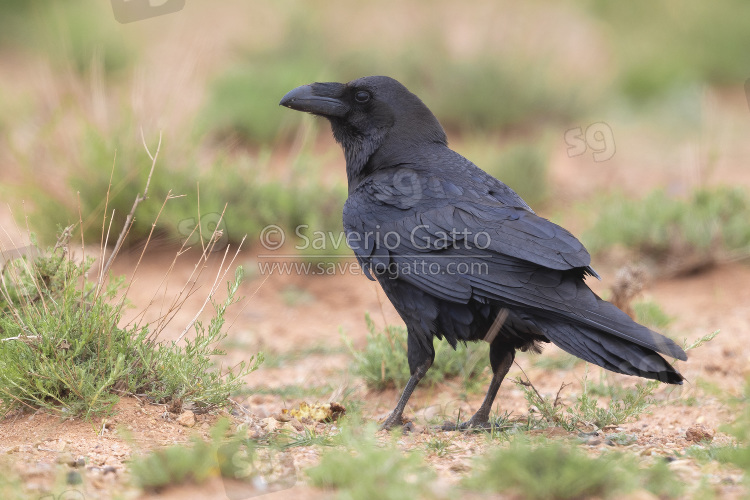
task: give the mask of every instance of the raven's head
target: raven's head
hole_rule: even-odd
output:
[[[330,122],[335,139],[341,144],[345,155],[350,189],[354,188],[363,178],[377,169],[408,161],[404,156],[415,147],[430,143],[447,144],[447,139],[443,129],[435,117],[419,98],[394,79],[383,76],[372,76],[358,79],[345,84],[339,83],[315,83],[296,88],[285,95],[279,104],[295,110],[307,112],[327,118]]]

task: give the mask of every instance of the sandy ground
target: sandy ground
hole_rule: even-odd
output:
[[[331,276],[261,275],[258,264],[264,249],[252,247],[240,253],[236,263],[244,265],[250,275],[242,289],[244,300],[229,312],[228,363],[233,364],[261,350],[276,361],[248,376],[249,396],[238,397],[255,423],[302,401],[267,393],[286,386],[333,389],[329,395],[305,398],[310,402],[340,399],[344,394],[364,402],[364,414],[370,419],[384,418],[399,396],[395,390],[369,391],[348,369],[351,360],[343,348],[339,331],[350,337],[358,348],[364,345],[366,330],[362,316],[368,311],[379,326],[400,321],[378,286],[359,275],[341,274]],[[634,433],[639,439],[627,448],[642,456],[674,455],[693,444],[686,439],[686,430],[698,423],[715,432],[734,417],[726,396],[739,394],[746,379],[750,357],[744,342],[750,339],[750,266],[730,263],[696,275],[648,283],[643,297],[656,301],[675,319],[668,332],[675,338],[691,341],[720,328],[722,332],[713,342],[690,353],[689,361],[678,365],[688,382],[680,388],[661,387],[656,394],[660,402],[651,413],[611,431]],[[24,477],[30,490],[42,492],[69,469],[84,473],[86,498],[108,498],[121,491],[128,497],[139,496],[129,481],[127,462],[134,452],[185,440],[195,432],[204,437],[218,415],[200,415],[194,428],[183,427],[165,407],[125,397],[106,421],[98,419],[89,422],[67,421],[44,414],[17,414],[0,422],[0,458],[9,462]],[[164,274],[174,261],[174,251],[156,248],[140,262],[129,297],[135,304],[128,321],[150,304],[144,319],[153,321],[170,308],[174,295],[195,272],[196,252],[182,255],[165,281]],[[482,393],[465,394],[457,382],[447,382],[436,387],[416,390],[406,413],[416,421],[419,432],[404,437],[404,448],[421,447],[430,436],[425,420],[473,412],[482,400]],[[562,383],[572,384],[563,394],[569,401],[579,388],[586,369],[582,364],[570,370],[543,370],[537,367],[530,355],[520,355],[499,395],[496,409],[522,417],[529,410],[520,390],[509,380],[521,375],[521,367],[542,394],[555,394]],[[445,457],[427,457],[445,484],[455,484],[470,468],[470,458],[486,448],[485,437],[456,435],[452,439],[461,451]],[[220,254],[212,257],[197,280],[197,290],[162,333],[162,340],[175,339],[200,308],[220,268]],[[723,496],[740,496],[740,474],[728,467],[711,471],[707,478]],[[158,498],[220,498],[225,484],[215,481],[199,488],[175,489]],[[305,486],[304,472],[299,472],[295,488],[267,496],[282,499],[293,493],[301,498],[327,498],[330,494]],[[679,459],[670,465],[689,483],[695,483],[707,473],[693,460]],[[140,257],[138,249],[131,249],[120,258],[113,271],[131,275]],[[299,469],[318,460],[318,449],[297,448],[291,452]],[[601,293],[613,282],[616,270],[603,263],[596,266],[604,280],[590,284]],[[609,381],[632,386],[634,379],[609,374]],[[62,463],[82,457],[86,465],[76,470]],[[594,452],[608,445],[596,441],[586,446]],[[557,349],[549,346],[541,356],[557,356]],[[237,410],[233,418],[239,423],[249,418]],[[598,381],[599,369],[593,367],[588,377]],[[729,438],[718,431],[716,441],[729,442]],[[719,395],[705,388],[712,386],[722,388]]]

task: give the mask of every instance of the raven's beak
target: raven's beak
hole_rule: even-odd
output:
[[[321,95],[315,90],[325,90],[320,93],[330,93],[328,87],[322,88],[317,88],[328,84],[313,84],[311,85],[304,85],[296,88],[287,93],[282,99],[279,104],[291,109],[328,117],[342,117],[349,111],[349,106],[337,98],[329,95]]]

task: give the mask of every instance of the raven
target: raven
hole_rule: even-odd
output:
[[[487,427],[494,399],[518,349],[539,352],[541,342],[551,342],[569,353],[614,372],[679,384],[684,378],[660,354],[687,361],[686,353],[673,341],[637,323],[615,306],[599,297],[584,283],[587,276],[599,277],[590,265],[590,254],[569,231],[537,215],[512,189],[448,147],[445,131],[426,105],[397,80],[383,76],[370,76],[345,83],[315,83],[295,88],[284,96],[279,105],[328,118],[334,137],[344,151],[349,194],[342,213],[347,241],[368,278],[377,280],[407,327],[408,360],[411,376],[396,406],[383,425],[384,429],[403,424],[403,410],[413,391],[434,361],[433,336],[446,340],[455,348],[458,342],[485,340],[490,344],[489,358],[493,374],[486,397],[477,412],[458,428]]]

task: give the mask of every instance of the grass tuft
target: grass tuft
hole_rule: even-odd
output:
[[[256,369],[263,358],[259,356],[221,373],[213,368],[213,358],[224,353],[215,347],[227,335],[222,332],[227,307],[234,303],[242,275],[240,267],[229,284],[226,301],[214,304],[215,314],[208,324],[194,323],[195,337],[180,345],[175,342],[157,343],[154,336],[159,333],[148,325],[120,327],[126,300],[120,295],[126,285],[123,279],[113,279],[102,289],[86,280],[93,263],[92,259],[75,262],[68,247],[71,231],[67,230],[53,249],[33,259],[24,257],[7,261],[1,270],[0,299],[0,415],[22,408],[40,408],[66,416],[86,417],[107,412],[121,394],[140,394],[162,403],[176,401],[190,404],[203,411],[227,405],[229,394],[241,386],[243,377]]]
[[[222,419],[212,428],[210,440],[206,441],[194,436],[190,445],[179,444],[160,449],[133,459],[130,463],[130,470],[136,484],[141,488],[149,492],[159,492],[171,486],[186,484],[200,484],[212,478],[223,478],[228,493],[232,487],[236,488],[237,498],[244,498],[293,486],[296,481],[296,473],[291,456],[281,450],[266,446],[261,447],[241,433],[233,434],[227,437],[231,423],[226,419]],[[263,484],[263,489],[257,489],[259,484]]]
[[[687,272],[739,254],[745,256],[750,248],[750,227],[746,222],[750,216],[750,198],[743,189],[727,187],[697,190],[688,200],[675,199],[660,191],[655,191],[640,201],[617,197],[606,203],[596,223],[583,237],[591,252],[599,252],[617,245],[630,249],[661,264],[670,264],[677,271]]]
[[[342,441],[345,449],[335,449],[324,452],[318,465],[306,471],[312,485],[321,488],[337,489],[341,499],[385,498],[397,500],[410,500],[431,497],[429,486],[436,474],[425,465],[422,455],[417,451],[403,453],[392,443],[380,445],[376,439],[374,426],[370,425],[354,434],[348,426],[342,429]]]
[[[405,327],[389,325],[382,330],[378,330],[368,313],[365,318],[368,330],[367,344],[363,351],[356,350],[348,338],[342,337],[354,360],[354,370],[356,374],[363,377],[368,387],[380,390],[391,387],[403,388],[410,377],[407,355],[407,332]],[[470,388],[474,382],[478,381],[489,364],[489,346],[483,342],[458,344],[455,350],[445,341],[434,338],[435,361],[419,385],[433,385],[446,379],[460,378],[464,387]]]
[[[477,461],[477,467],[474,473],[463,482],[468,489],[486,492],[511,492],[528,499],[544,499],[609,498],[629,492],[641,486],[655,494],[668,498],[680,497],[683,487],[664,462],[657,462],[645,469],[640,468],[635,460],[620,454],[609,453],[597,458],[591,457],[570,444],[552,441],[535,444],[517,437],[509,447],[496,449]]]

